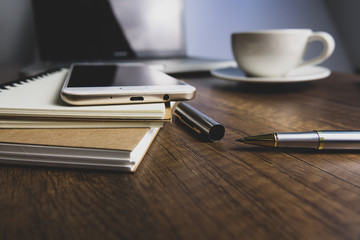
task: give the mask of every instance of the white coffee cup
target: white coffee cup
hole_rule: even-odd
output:
[[[329,58],[333,52],[335,47],[335,42],[332,36],[325,32],[314,32],[309,29],[280,29],[278,30],[270,30],[234,33],[232,35],[232,46],[233,54],[240,68],[249,76],[264,77],[282,77],[294,69],[302,66],[319,64]],[[303,57],[309,43],[314,41],[319,41],[323,43],[324,47],[323,51],[317,56],[308,60],[303,60]]]

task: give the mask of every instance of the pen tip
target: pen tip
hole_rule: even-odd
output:
[[[245,140],[245,138],[238,138],[240,139],[236,139],[236,141],[240,142],[244,142]]]

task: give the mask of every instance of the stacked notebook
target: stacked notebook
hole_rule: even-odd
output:
[[[162,103],[152,104],[111,105],[103,106],[70,106],[61,101],[60,91],[65,77],[68,71],[67,69],[60,69],[60,70],[40,75],[30,79],[26,79],[14,82],[0,88],[0,128],[90,128],[119,127],[161,127],[165,121],[171,120],[171,112],[170,107]]]
[[[72,167],[121,170],[130,172],[135,171],[163,123],[171,120],[171,109],[169,104],[158,103],[154,104],[111,105],[105,106],[70,106],[62,102],[60,98],[60,90],[68,69],[60,69],[28,79],[16,81],[0,87],[0,162],[6,163],[64,167]]]

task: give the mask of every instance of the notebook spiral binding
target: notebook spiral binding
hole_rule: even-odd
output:
[[[38,74],[37,74],[33,76],[26,77],[14,80],[14,81],[7,82],[2,84],[0,84],[0,93],[5,90],[9,90],[8,87],[16,87],[16,84],[21,84],[29,82],[27,81],[32,81],[40,77],[43,77],[54,73],[62,70],[64,68],[56,68],[48,70],[47,70]]]

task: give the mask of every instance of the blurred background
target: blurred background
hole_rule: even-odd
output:
[[[360,20],[360,16],[357,11],[360,7],[360,2],[355,0],[340,1],[336,0],[218,0],[185,0],[184,5],[186,29],[185,30],[188,55],[228,59],[233,59],[230,43],[230,33],[263,29],[286,28],[310,28],[316,31],[326,31],[334,36],[336,43],[336,49],[331,58],[322,64],[334,71],[353,72],[360,72],[360,30],[357,24]],[[27,66],[38,59],[31,0],[0,0],[0,66]],[[310,55],[321,51],[320,46],[315,45],[309,49]]]

